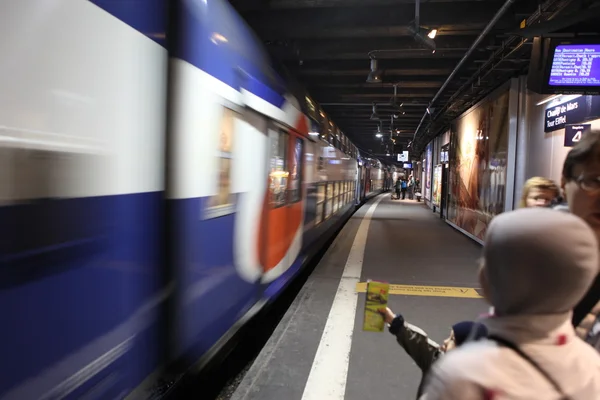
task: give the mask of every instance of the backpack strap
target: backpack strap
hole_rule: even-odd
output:
[[[491,335],[487,338],[496,342],[501,346],[509,348],[519,355],[523,359],[525,360],[539,372],[553,387],[561,396],[561,400],[569,400],[569,398],[563,391],[560,386],[542,367],[515,344],[503,338],[493,335]]]

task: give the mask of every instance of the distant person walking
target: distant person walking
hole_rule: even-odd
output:
[[[401,182],[401,187],[402,199],[403,201],[406,197],[407,187],[407,182],[404,178]]]

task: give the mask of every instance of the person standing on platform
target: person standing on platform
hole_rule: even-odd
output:
[[[398,177],[396,183],[395,182],[396,199],[400,199],[401,187],[402,184],[401,179],[402,178]]]
[[[406,197],[407,187],[407,183],[405,179],[402,179],[401,183],[401,187],[402,199],[403,201]]]
[[[440,345],[429,338],[426,332],[419,328],[407,322],[401,314],[395,315],[391,309],[387,308],[379,311],[384,317],[385,322],[389,325],[389,332],[395,336],[398,343],[413,360],[422,371],[422,378],[418,388],[417,399],[422,395],[425,378],[434,362],[445,353],[454,349],[460,346],[468,340],[478,340],[483,337],[487,336],[487,329],[484,325],[475,323],[471,321],[465,321],[454,324],[451,328],[449,337]]]
[[[597,399],[600,392],[600,354],[578,337],[570,321],[573,308],[585,294],[599,270],[598,242],[592,230],[579,218],[569,213],[557,212],[547,208],[525,208],[497,215],[491,222],[487,230],[479,278],[485,299],[493,306],[492,316],[480,320],[488,329],[489,335],[480,341],[466,344],[446,355],[433,365],[425,385],[423,400],[482,400],[521,399],[586,400]]]
[[[532,207],[547,207],[553,204],[560,196],[560,190],[557,184],[551,180],[543,177],[532,177],[526,181],[523,187],[519,208]]]
[[[591,227],[600,243],[600,130],[593,130],[585,135],[568,153],[563,165],[561,182],[561,186],[570,211],[581,218]],[[578,327],[584,319],[596,319],[597,311],[593,312],[600,301],[600,275],[596,275],[592,285],[585,296],[574,308],[572,321],[574,326]]]
[[[415,185],[414,179],[412,173],[409,177],[408,184],[408,192],[409,200],[413,200],[414,198],[414,190],[415,188],[414,183]]]

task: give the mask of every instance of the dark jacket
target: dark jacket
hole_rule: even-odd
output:
[[[572,323],[574,327],[578,326],[586,316],[588,313],[592,312],[593,308],[600,302],[600,274],[596,276],[596,277],[592,285],[586,294],[574,308],[572,315]],[[565,212],[570,212],[567,204],[563,199],[558,199],[555,203],[551,205],[552,209]]]
[[[398,315],[392,322],[389,329],[390,333],[396,336],[397,341],[404,349],[422,371],[422,377],[417,394],[417,399],[422,395],[425,378],[432,365],[443,353],[437,343],[428,338],[427,334],[419,328],[406,322],[402,316]]]

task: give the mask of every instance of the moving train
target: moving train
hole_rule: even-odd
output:
[[[377,160],[365,158],[307,94],[294,90],[277,74],[259,41],[225,0],[148,0],[141,2],[106,0],[19,0],[0,4],[0,52],[3,56],[0,90],[0,307],[4,327],[0,331],[0,399],[109,399],[140,395],[173,364],[185,369],[212,356],[251,316],[276,297],[364,200],[382,191],[389,181],[387,167]]]

